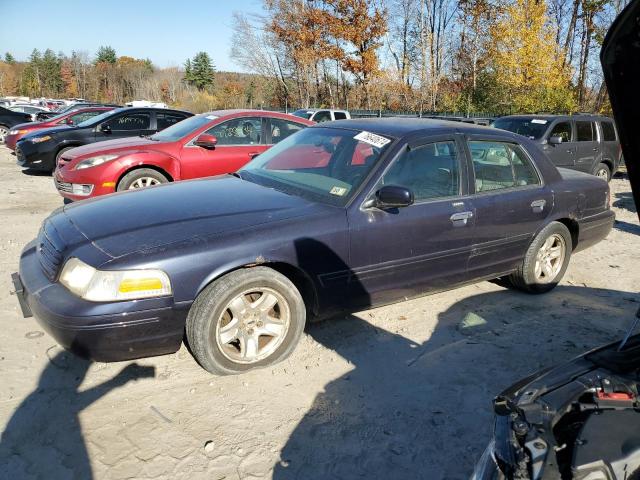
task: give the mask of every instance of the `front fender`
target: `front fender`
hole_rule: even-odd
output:
[[[133,153],[129,153],[118,159],[119,164],[122,166],[123,174],[134,168],[149,166],[159,169],[167,173],[173,181],[181,179],[180,172],[180,163],[176,158],[168,154],[156,152],[135,152]]]

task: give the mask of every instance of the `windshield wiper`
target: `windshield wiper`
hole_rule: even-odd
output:
[[[228,175],[230,175],[240,179],[242,179],[242,177],[239,172],[231,172],[233,173],[228,173]]]

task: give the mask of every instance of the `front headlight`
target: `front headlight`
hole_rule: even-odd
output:
[[[15,130],[10,130],[9,133],[11,135],[16,135],[20,134],[23,135],[29,132],[29,130],[23,130],[13,129]]]
[[[118,155],[98,155],[100,156],[90,157],[81,161],[75,166],[74,170],[78,170],[93,167],[104,163],[112,160],[118,157]]]
[[[128,270],[112,271],[98,270],[76,258],[70,258],[64,265],[60,278],[60,282],[73,293],[86,300],[98,302],[129,300],[170,295],[172,292],[170,282],[167,274],[160,270]]]
[[[52,137],[48,135],[43,136],[39,137],[34,137],[29,140],[33,143],[40,143],[45,142],[49,140],[51,140]]]

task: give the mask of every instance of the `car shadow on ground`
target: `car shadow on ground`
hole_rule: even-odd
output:
[[[143,367],[133,363],[126,366],[116,376],[103,383],[80,391],[80,387],[91,365],[90,361],[80,359],[64,350],[52,357],[40,377],[38,386],[18,407],[6,426],[0,439],[0,457],[2,461],[2,478],[92,479],[93,475],[79,419],[80,412],[109,392],[134,380],[155,375],[155,367]]]
[[[24,169],[20,172],[25,175],[29,176],[50,177],[52,176],[52,172],[47,172],[39,170],[29,169]]]
[[[591,348],[616,340],[633,316],[639,300],[636,294],[601,289],[560,286],[548,294],[535,296],[504,289],[467,297],[438,315],[438,323],[430,338],[422,343],[413,341],[400,334],[384,330],[367,321],[376,311],[350,315],[308,326],[307,332],[314,340],[337,353],[352,365],[351,371],[326,385],[288,439],[273,473],[273,479],[372,478],[415,479],[467,479],[490,437],[492,429],[491,399],[500,391],[529,373],[571,358]]]
[[[636,214],[637,210],[633,197],[632,192],[628,191],[629,192],[621,192],[615,193],[615,199],[612,204],[612,206],[618,208],[627,210]]]
[[[614,223],[614,228],[621,231],[632,234],[640,235],[640,225],[616,219]]]

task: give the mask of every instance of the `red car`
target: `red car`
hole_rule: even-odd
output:
[[[70,150],[62,155],[54,173],[54,180],[60,194],[67,199],[76,200],[108,194],[117,191],[142,188],[168,182],[191,179],[234,172],[274,144],[292,134],[315,123],[289,114],[250,110],[221,110],[193,116],[149,137],[124,138],[95,143]]]
[[[65,125],[76,125],[94,116],[114,108],[115,107],[87,107],[68,112],[51,118],[41,122],[19,124],[11,128],[5,138],[5,145],[12,150],[15,150],[17,141],[26,135],[39,130]]]

